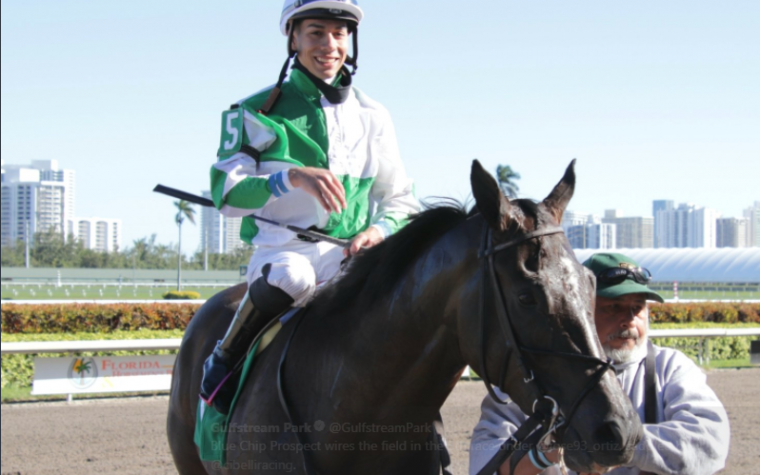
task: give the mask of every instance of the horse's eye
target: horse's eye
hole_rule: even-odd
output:
[[[535,305],[536,301],[532,293],[523,293],[518,296],[518,298],[519,302],[523,305]]]

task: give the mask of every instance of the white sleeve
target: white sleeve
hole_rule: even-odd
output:
[[[414,188],[412,180],[408,177],[400,157],[394,126],[387,111],[383,110],[380,115],[382,123],[380,124],[379,131],[371,140],[371,152],[373,159],[378,161],[378,171],[370,193],[373,200],[377,206],[376,212],[371,219],[371,224],[378,228],[385,237],[394,233],[401,228],[409,215],[420,212],[420,205],[414,194]]]
[[[505,405],[498,404],[487,394],[481,405],[481,417],[473,432],[470,446],[469,475],[476,475],[493,457],[501,446],[519,427],[528,418],[517,405],[511,401]],[[559,475],[559,471],[555,465],[542,472],[546,475]],[[504,400],[507,396],[495,388],[497,396]]]
[[[658,377],[661,389],[659,392],[662,422],[644,425],[644,437],[636,448],[632,464],[641,470],[659,474],[667,474],[712,475],[723,468],[728,455],[730,432],[727,414],[722,404],[711,388],[707,384],[705,374],[687,357],[679,352],[672,352],[664,370]]]

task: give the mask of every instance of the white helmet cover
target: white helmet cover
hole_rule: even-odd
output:
[[[363,17],[363,11],[358,5],[358,0],[285,0],[280,22],[280,29],[283,35],[288,36],[288,23],[293,16],[299,13],[314,9],[320,9],[335,10],[336,15],[345,12],[356,18],[359,23]]]

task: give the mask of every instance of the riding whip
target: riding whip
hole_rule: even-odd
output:
[[[345,239],[336,238],[319,232],[306,229],[291,225],[283,224],[275,221],[260,217],[254,214],[247,215],[247,217],[283,228],[303,236],[319,241],[330,243],[345,248],[350,247],[350,241]],[[215,207],[213,201],[209,199],[159,184],[153,190],[153,191],[206,207]]]

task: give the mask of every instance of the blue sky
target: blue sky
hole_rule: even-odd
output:
[[[449,196],[464,200],[469,194],[469,166],[476,157],[492,172],[498,164],[508,164],[521,174],[521,196],[542,199],[559,179],[570,160],[577,157],[578,186],[571,210],[598,214],[615,207],[630,216],[651,215],[652,199],[669,199],[715,208],[727,216],[737,216],[760,197],[760,4],[755,0],[584,1],[441,1],[360,0],[367,16],[360,29],[360,68],[354,84],[391,110],[407,172],[416,180],[418,196]],[[77,215],[122,218],[125,245],[156,232],[160,242],[177,242],[171,199],[150,192],[159,183],[197,193],[208,188],[208,172],[218,145],[220,113],[233,102],[274,82],[285,57],[285,41],[278,29],[281,1],[228,0],[223,2],[162,0],[129,2],[4,0],[1,5],[0,152],[7,164],[54,158],[77,173]],[[185,250],[199,245],[199,227],[187,226],[184,233]]]

